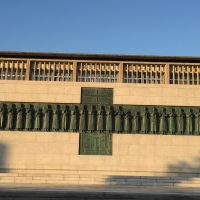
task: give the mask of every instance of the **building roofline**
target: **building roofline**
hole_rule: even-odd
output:
[[[67,59],[78,60],[100,60],[121,61],[134,61],[155,62],[181,62],[196,63],[200,63],[200,57],[184,56],[168,56],[148,55],[133,55],[113,54],[96,54],[76,53],[61,53],[41,52],[28,52],[8,51],[0,51],[0,58],[15,58],[36,59],[59,59],[63,60]]]

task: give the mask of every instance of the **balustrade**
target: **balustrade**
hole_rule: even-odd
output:
[[[38,60],[30,59],[26,60],[22,59],[5,59],[1,58],[0,61],[0,80],[23,80],[46,81],[61,81],[92,82],[96,82],[117,83],[121,82],[125,83],[148,84],[175,84],[196,85],[200,84],[200,64],[175,63],[171,63],[133,62],[95,61],[65,60]]]

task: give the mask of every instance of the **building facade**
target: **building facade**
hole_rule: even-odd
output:
[[[139,56],[127,55],[66,54],[56,53],[1,52],[0,53],[0,163],[2,171],[0,175],[0,182],[24,183],[107,184],[152,185],[181,186],[197,186],[200,182],[200,165],[199,158],[200,144],[200,58],[196,57]]]

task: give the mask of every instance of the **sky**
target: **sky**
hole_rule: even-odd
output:
[[[0,51],[16,51],[49,52],[82,53],[119,54],[152,55],[187,56],[200,56],[200,0],[0,0]]]

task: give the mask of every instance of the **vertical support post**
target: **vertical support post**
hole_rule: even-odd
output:
[[[165,66],[165,84],[169,84],[170,82],[170,72],[169,65],[168,62]]]
[[[30,80],[30,60],[27,60],[26,73],[26,80]]]
[[[73,82],[76,82],[77,72],[77,62],[73,62]]]
[[[120,62],[119,67],[119,81],[117,82],[122,83],[123,81],[123,64],[124,63]]]

